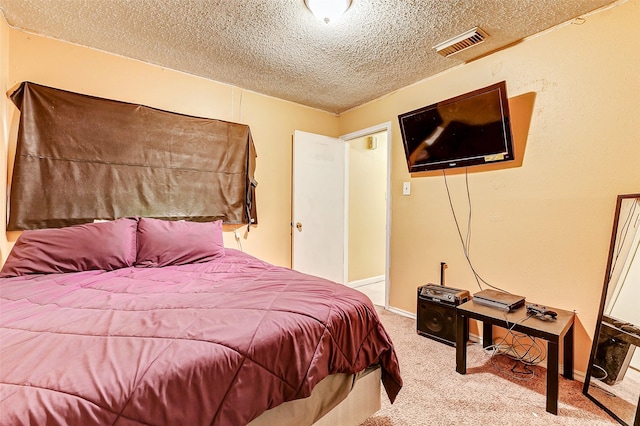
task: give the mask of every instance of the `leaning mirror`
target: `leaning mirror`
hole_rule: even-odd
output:
[[[640,426],[640,350],[635,350],[640,344],[640,310],[637,305],[640,298],[640,194],[618,195],[615,212],[612,235],[600,308],[591,354],[589,368],[586,375],[583,391],[587,396],[621,423],[627,425]]]

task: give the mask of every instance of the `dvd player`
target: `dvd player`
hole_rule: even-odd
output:
[[[500,291],[490,289],[486,289],[474,294],[472,300],[476,303],[506,311],[510,311],[518,308],[524,305],[525,301],[524,297]]]

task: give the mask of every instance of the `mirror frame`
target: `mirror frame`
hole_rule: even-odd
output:
[[[598,337],[601,331],[603,315],[609,283],[609,277],[613,260],[617,234],[620,217],[619,217],[623,199],[640,198],[640,192],[633,194],[628,194],[618,195],[615,210],[608,256],[603,287],[602,292],[599,309],[589,362],[585,376],[583,388],[583,394],[586,396],[620,423],[624,425],[631,426],[619,417],[610,409],[588,392],[590,387],[592,365],[594,364],[598,341]],[[640,426],[640,396],[636,407],[636,411],[633,426]]]

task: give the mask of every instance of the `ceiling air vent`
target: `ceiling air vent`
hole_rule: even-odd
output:
[[[436,51],[439,54],[446,57],[476,45],[484,41],[489,35],[479,27],[476,27],[468,31],[452,38],[433,47]]]

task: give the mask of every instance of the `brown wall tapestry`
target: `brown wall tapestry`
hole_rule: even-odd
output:
[[[241,124],[177,114],[144,106],[88,96],[25,82],[10,96],[20,112],[16,157],[10,194],[9,230],[48,228],[91,222],[95,219],[111,219],[134,216],[201,221],[221,220],[230,224],[257,223],[254,174],[256,154],[249,127]]]

